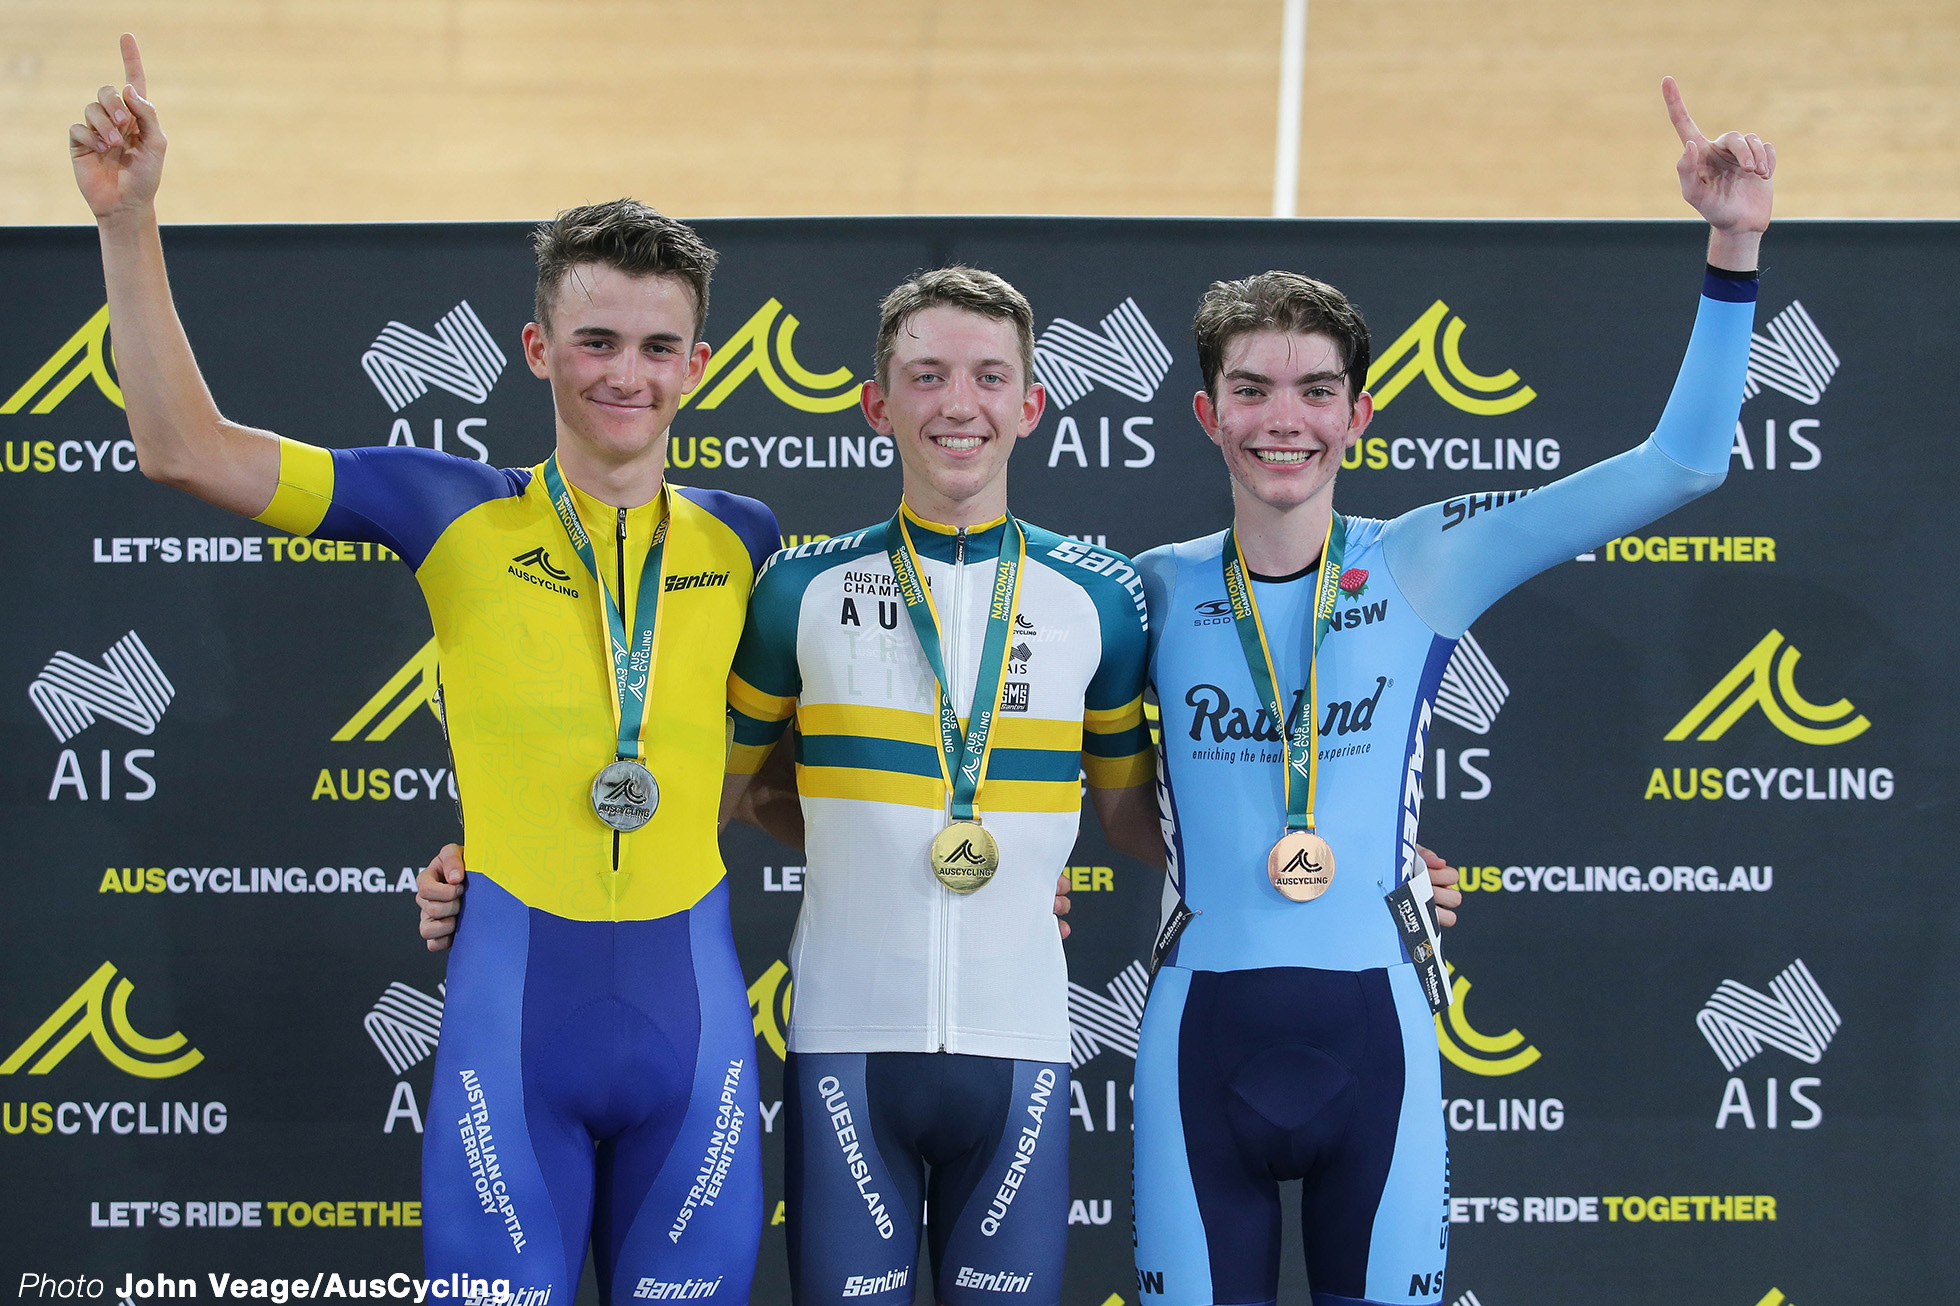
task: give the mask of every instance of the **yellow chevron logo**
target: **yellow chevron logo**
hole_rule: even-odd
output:
[[[33,416],[50,413],[85,380],[92,380],[103,395],[119,408],[125,407],[122,390],[110,371],[114,351],[107,343],[109,327],[109,310],[106,303],[56,351],[44,364],[0,406],[0,415],[16,414],[37,395],[42,396],[29,411]]]
[[[1790,1301],[1781,1291],[1773,1287],[1765,1296],[1760,1299],[1756,1306],[1785,1306]]]
[[[1481,416],[1501,415],[1521,408],[1536,398],[1534,389],[1521,384],[1516,372],[1509,369],[1491,376],[1476,373],[1464,364],[1459,350],[1466,324],[1461,317],[1452,316],[1446,303],[1439,299],[1370,365],[1366,387],[1373,397],[1375,410],[1382,410],[1413,381],[1422,376],[1442,399],[1458,409]],[[1499,397],[1480,398],[1466,391]]]
[[[153,1079],[170,1078],[186,1072],[204,1060],[202,1052],[187,1046],[187,1038],[179,1031],[160,1039],[143,1036],[131,1026],[126,1008],[134,985],[125,977],[118,977],[114,964],[106,961],[78,989],[0,1064],[0,1075],[14,1074],[33,1059],[27,1074],[47,1074],[85,1039],[90,1039],[111,1064],[132,1075]]]
[[[786,1059],[786,1041],[784,1032],[789,1020],[793,984],[788,978],[789,972],[785,963],[779,958],[749,986],[747,993],[753,1016],[754,1034],[781,1059]]]
[[[1474,1074],[1495,1077],[1516,1073],[1537,1062],[1542,1054],[1515,1028],[1495,1037],[1481,1033],[1471,1026],[1466,1011],[1465,1001],[1472,983],[1446,962],[1452,981],[1452,1004],[1435,1017],[1440,1049],[1445,1058],[1460,1068]]]
[[[368,742],[386,741],[418,708],[426,706],[440,724],[438,667],[436,642],[433,636],[331,737],[336,743],[362,738]]]
[[[1679,742],[1699,730],[1697,741],[1716,741],[1753,707],[1758,707],[1784,735],[1811,745],[1835,745],[1856,737],[1869,729],[1870,722],[1845,697],[1830,705],[1813,704],[1803,697],[1794,684],[1794,670],[1802,654],[1774,628],[1740,661],[1664,736],[1667,741]],[[1728,707],[1715,714],[1726,700]]]
[[[713,352],[699,387],[681,400],[683,409],[691,404],[701,410],[714,409],[752,375],[759,375],[771,393],[787,405],[808,413],[838,412],[858,402],[858,388],[847,366],[825,374],[812,373],[796,359],[792,342],[800,321],[772,296],[728,341]]]

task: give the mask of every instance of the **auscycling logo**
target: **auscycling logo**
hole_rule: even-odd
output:
[[[386,741],[418,708],[426,706],[440,724],[441,719],[437,701],[439,689],[437,644],[433,635],[332,736],[334,742],[345,742],[360,739],[370,742]]]
[[[11,1075],[23,1069],[30,1075],[48,1074],[85,1040],[91,1040],[106,1061],[129,1074],[151,1080],[182,1075],[205,1059],[180,1031],[158,1039],[146,1036],[134,1029],[127,1010],[134,984],[118,974],[114,963],[105,961],[0,1064],[0,1075]]]
[[[1383,410],[1414,381],[1422,378],[1439,397],[1455,408],[1479,416],[1501,415],[1521,409],[1537,395],[1511,368],[1489,376],[1472,371],[1461,358],[1461,341],[1467,326],[1463,318],[1453,315],[1445,301],[1438,299],[1371,364],[1366,383],[1377,411]]]
[[[1474,1074],[1493,1077],[1514,1074],[1536,1063],[1542,1054],[1515,1028],[1496,1036],[1484,1034],[1471,1025],[1464,1003],[1472,983],[1446,961],[1445,965],[1452,975],[1452,1003],[1435,1017],[1440,1049],[1445,1058],[1460,1068]]]
[[[512,558],[507,570],[507,574],[543,589],[575,599],[580,598],[580,591],[566,583],[570,580],[570,575],[553,564],[547,550],[540,546]]]
[[[859,389],[848,366],[825,373],[814,373],[798,361],[792,344],[800,321],[772,296],[727,341],[714,349],[700,385],[681,400],[681,407],[714,410],[751,376],[759,377],[770,392],[790,407],[809,413],[837,413],[858,403]]]
[[[1797,690],[1793,673],[1802,654],[1774,628],[1747,654],[1664,736],[1668,742],[1680,742],[1693,736],[1698,741],[1716,741],[1753,708],[1759,708],[1780,732],[1797,741],[1815,745],[1836,745],[1857,737],[1869,728],[1870,722],[1846,697],[1829,704],[1813,704]]]
[[[41,366],[0,405],[0,416],[20,413],[24,408],[31,415],[49,414],[85,381],[92,381],[98,391],[119,409],[125,407],[122,391],[110,368],[113,354],[108,338],[110,322],[106,304],[55,350]]]

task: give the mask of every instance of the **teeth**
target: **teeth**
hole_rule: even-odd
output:
[[[984,441],[979,437],[939,437],[936,442],[942,447],[952,451],[964,451],[979,447]]]
[[[1289,465],[1296,465],[1307,461],[1314,451],[1306,450],[1259,450],[1254,453],[1259,460],[1270,464]]]

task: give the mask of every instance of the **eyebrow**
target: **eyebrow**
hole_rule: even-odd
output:
[[[927,368],[945,370],[949,367],[946,361],[935,357],[926,357],[901,360],[899,366],[910,369]],[[1015,366],[1015,361],[1003,358],[989,358],[978,360],[975,366],[986,369],[1001,369]]]
[[[611,328],[599,326],[583,326],[574,329],[570,334],[572,339],[599,339],[615,341],[622,339],[622,333]],[[664,343],[680,342],[684,338],[681,333],[670,331],[648,333],[640,339],[644,342],[658,341]]]
[[[1325,370],[1304,374],[1294,379],[1290,384],[1303,385],[1342,379],[1346,374],[1344,370]],[[1271,377],[1245,369],[1233,369],[1225,373],[1225,380],[1241,380],[1268,386],[1276,384]]]

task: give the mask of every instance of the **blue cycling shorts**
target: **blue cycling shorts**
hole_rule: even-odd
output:
[[[789,1053],[785,1074],[787,1229],[792,1288],[795,1306],[903,1306],[914,1301],[952,1306],[1058,1306],[1067,1237],[1069,1086],[1067,1065],[943,1053]],[[922,1215],[929,1215],[927,1234],[937,1296],[919,1288],[916,1262]]]
[[[1447,1166],[1436,1033],[1411,965],[1341,972],[1291,967],[1214,972],[1164,967],[1155,978],[1141,1027],[1135,1094],[1136,1262],[1142,1306],[1264,1306],[1276,1299],[1281,1238],[1279,1182],[1302,1180],[1302,1228],[1313,1306],[1440,1303],[1447,1244]]]
[[[508,1281],[521,1306],[573,1306],[588,1239],[605,1301],[685,1299],[740,1306],[749,1299],[761,1228],[760,1120],[751,1014],[730,931],[725,881],[689,911],[647,921],[572,921],[526,906],[483,874],[473,874],[451,961],[424,1142],[423,1213],[427,1273]]]

